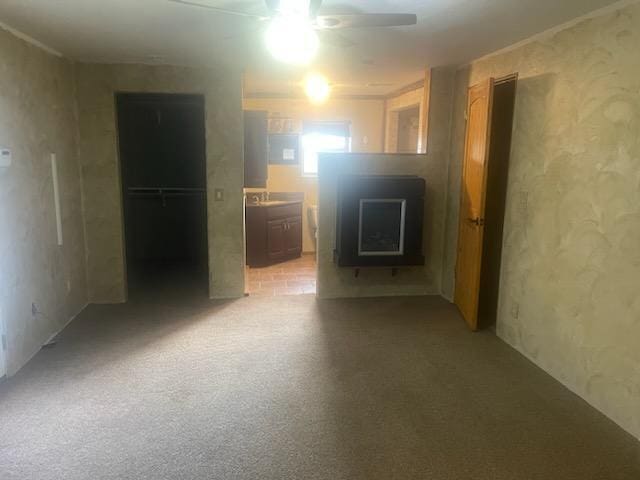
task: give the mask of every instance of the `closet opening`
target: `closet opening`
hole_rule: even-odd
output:
[[[183,295],[208,297],[208,260],[204,99],[202,95],[121,93],[116,95],[125,238],[128,295],[129,299],[151,296]]]

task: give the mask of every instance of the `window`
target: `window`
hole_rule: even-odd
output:
[[[321,152],[346,152],[350,151],[351,142],[350,133],[350,125],[346,122],[305,122],[303,129],[302,144],[303,153],[302,170],[303,175],[312,176],[317,175],[318,169],[318,154]]]

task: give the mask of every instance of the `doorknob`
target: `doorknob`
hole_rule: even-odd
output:
[[[469,222],[474,224],[477,226],[483,226],[484,224],[484,219],[480,218],[481,217],[477,217],[475,218],[469,218],[468,220]]]

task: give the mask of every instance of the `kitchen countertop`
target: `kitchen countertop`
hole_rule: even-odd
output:
[[[288,205],[299,204],[303,202],[300,200],[271,200],[267,201],[263,201],[256,203],[251,203],[247,202],[245,206],[255,208],[258,207],[268,207]]]

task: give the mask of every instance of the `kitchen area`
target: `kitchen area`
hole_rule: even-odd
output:
[[[290,119],[275,117],[266,111],[244,110],[245,142],[245,182],[246,294],[253,296],[268,296],[316,294],[315,232],[317,228],[316,181],[314,176],[302,177],[301,153],[303,148],[301,125]]]

